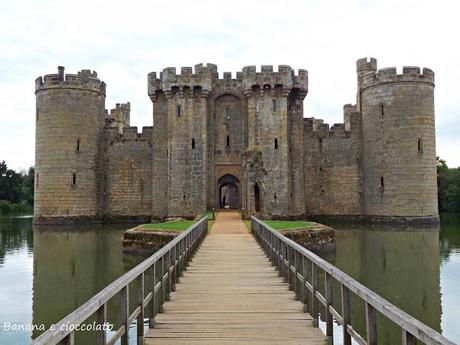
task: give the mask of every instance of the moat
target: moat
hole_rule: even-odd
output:
[[[127,225],[58,227],[59,232],[52,229],[33,231],[32,218],[28,216],[0,218],[0,307],[0,344],[29,344],[33,333],[29,331],[15,332],[5,332],[3,327],[5,322],[20,324],[50,324],[58,321],[112,281],[134,266],[139,260],[122,254],[121,239]],[[460,215],[442,215],[441,232],[431,230],[403,231],[399,229],[382,229],[378,227],[350,227],[336,231],[336,254],[324,257],[348,274],[410,314],[455,342],[460,342],[460,331],[456,325],[460,312]],[[400,337],[400,331],[384,325],[388,345],[394,343],[393,339]],[[111,309],[109,305],[109,320],[111,315]]]

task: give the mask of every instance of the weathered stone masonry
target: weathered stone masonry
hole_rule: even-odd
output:
[[[376,59],[360,59],[357,63],[357,104],[344,106],[344,123],[331,126],[316,118],[304,118],[303,103],[308,91],[308,74],[306,70],[295,72],[290,66],[262,66],[259,72],[255,66],[248,66],[234,76],[226,71],[220,79],[216,66],[212,64],[182,67],[179,75],[174,67],[148,75],[148,93],[153,105],[153,127],[144,127],[140,134],[136,127],[130,127],[130,103],[119,104],[109,112],[105,108],[105,85],[94,72],[83,70],[77,74],[65,74],[62,66],[57,73],[36,79],[36,168],[35,221],[43,223],[82,220],[129,219],[160,219],[173,216],[192,217],[212,207],[241,208],[245,215],[258,214],[269,217],[329,216],[376,220],[436,220],[438,216],[437,206],[434,116],[434,72],[425,68],[421,73],[419,67],[405,67],[399,76],[394,68],[378,70]]]

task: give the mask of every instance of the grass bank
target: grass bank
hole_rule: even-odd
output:
[[[195,220],[173,220],[159,223],[155,223],[143,224],[138,226],[144,230],[158,231],[175,232],[181,232],[187,230],[191,226],[198,221],[204,216],[208,216],[208,229],[210,230],[213,224],[214,220],[212,220],[212,211],[207,211],[204,215],[200,215],[195,218]]]
[[[296,221],[273,220],[262,220],[264,223],[271,227],[275,230],[279,231],[296,230],[301,230],[310,229],[318,225],[317,223],[313,222],[296,220]],[[244,222],[249,232],[250,230],[251,232],[251,221],[249,220],[244,220]]]

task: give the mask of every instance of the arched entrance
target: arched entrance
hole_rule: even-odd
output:
[[[240,209],[240,183],[238,179],[234,176],[230,174],[226,174],[220,178],[217,183],[218,193],[218,208]]]

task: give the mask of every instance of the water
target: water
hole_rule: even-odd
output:
[[[460,344],[460,262],[460,215],[442,215],[441,232],[438,228],[426,229],[413,229],[393,227],[365,226],[336,226],[336,253],[322,256],[332,263],[352,277],[403,310],[453,341]],[[378,320],[378,344],[401,344],[401,329],[385,318],[381,316]],[[364,304],[352,295],[352,326],[365,336]],[[340,311],[339,286],[334,291],[335,305]],[[341,328],[335,327],[337,344],[341,344]]]
[[[64,317],[114,280],[136,265],[140,259],[122,255],[122,235],[128,225],[110,226],[95,225],[48,227],[33,230],[31,217],[15,217],[13,218],[0,218],[0,344],[16,345],[30,343],[32,338],[42,333],[40,330],[5,331],[5,322],[22,325],[43,325],[47,328]],[[108,305],[109,320],[114,323],[118,322],[117,300]],[[77,339],[82,343],[91,343],[92,334],[79,334]]]
[[[36,337],[41,331],[5,331],[3,323],[20,324],[43,324],[47,326],[58,321],[136,264],[140,260],[123,255],[121,245],[122,233],[128,226],[85,226],[57,227],[33,230],[31,217],[0,218],[0,345],[20,345],[30,343],[32,336]],[[353,277],[409,313],[455,342],[460,343],[460,228],[460,215],[444,215],[442,219],[441,231],[425,230],[410,231],[398,229],[364,228],[350,227],[336,231],[337,247],[336,254],[324,257]],[[400,331],[384,319],[379,321],[379,339],[381,344],[400,344]],[[363,321],[360,310],[361,306],[353,300],[352,321],[358,330],[363,331]],[[116,323],[117,303],[116,299],[109,306],[109,320]],[[92,343],[83,335],[79,335],[79,343]]]

